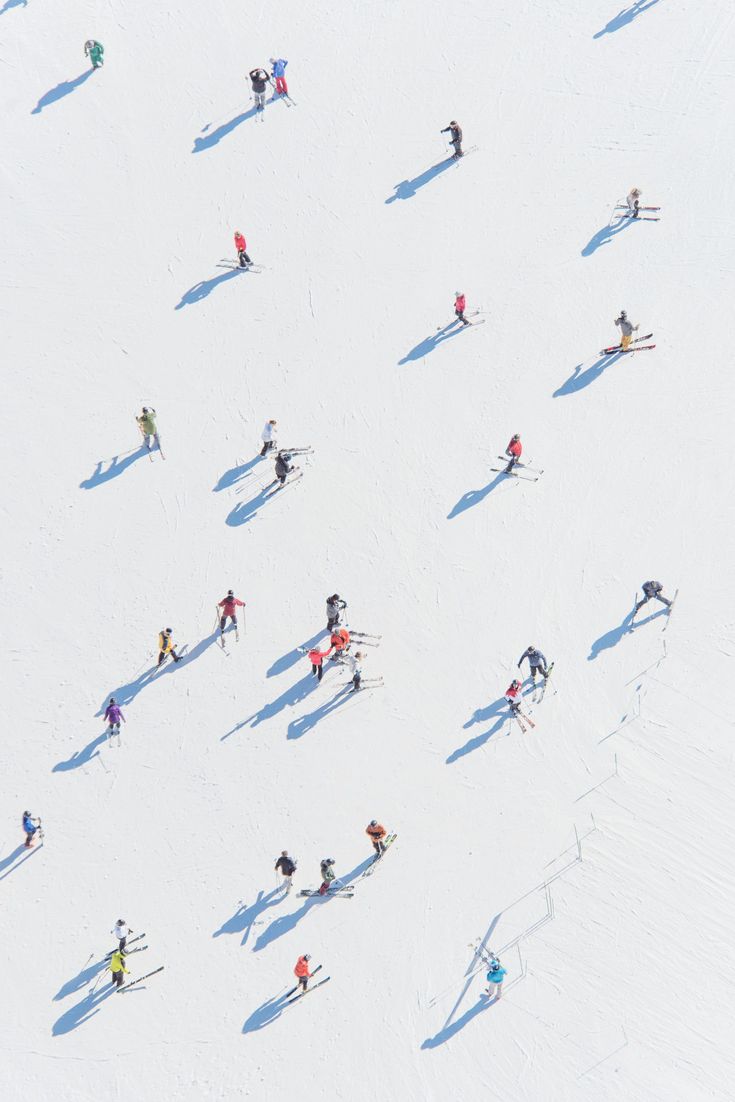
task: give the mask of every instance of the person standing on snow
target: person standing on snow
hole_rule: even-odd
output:
[[[319,889],[319,894],[323,895],[327,893],[331,884],[335,879],[335,873],[333,868],[335,861],[331,858],[321,860],[320,866],[320,870],[322,878],[322,883]]]
[[[520,669],[524,659],[528,659],[530,668],[530,676],[535,685],[536,675],[539,672],[545,681],[548,675],[547,661],[543,653],[532,645],[530,645],[523,653],[517,664],[517,668]]]
[[[118,949],[120,953],[124,953],[125,948],[128,936],[135,932],[127,926],[125,920],[119,918],[111,932],[115,935],[118,940]]]
[[[284,485],[289,474],[299,469],[291,463],[292,458],[290,454],[284,451],[279,451],[276,458],[275,465],[275,472],[277,481]]]
[[[515,433],[512,437],[504,453],[511,458],[505,470],[505,473],[510,473],[519,461],[522,454],[522,447],[520,434]]]
[[[155,419],[157,415],[155,409],[148,407],[143,407],[141,415],[136,416],[136,421],[143,437],[145,446],[150,453],[152,440],[156,446],[160,451],[160,440]]]
[[[173,658],[174,662],[180,661],[180,657],[175,652],[172,640],[172,629],[166,628],[159,633],[158,641],[159,651],[157,664],[160,668],[165,659],[169,655]]]
[[[24,844],[26,848],[31,848],[34,844],[34,835],[40,829],[41,819],[33,816],[27,810],[23,812],[22,821],[22,828],[26,835],[25,843]]]
[[[350,644],[350,638],[349,631],[344,627],[334,626],[330,639],[330,650],[334,650],[331,660],[336,661],[348,652]]]
[[[95,40],[86,40],[84,48],[84,55],[89,57],[95,70],[104,64],[103,58],[104,48],[100,43]]]
[[[276,434],[277,420],[271,419],[265,423],[261,436],[263,442],[263,446],[260,452],[260,456],[263,457],[271,450],[277,447]]]
[[[510,708],[512,714],[516,715],[520,710],[522,698],[522,684],[518,679],[514,679],[506,691],[505,698]]]
[[[494,957],[490,965],[490,969],[485,977],[489,984],[485,994],[489,996],[493,996],[496,1000],[501,997],[503,980],[506,974],[506,970],[502,966],[498,958]]]
[[[314,648],[309,651],[307,656],[312,665],[312,674],[316,676],[320,683],[323,675],[323,662],[324,658],[328,657],[332,650],[331,646],[327,651],[323,652],[319,651],[318,648]]]
[[[290,893],[292,886],[292,876],[296,869],[296,863],[289,855],[287,851],[282,851],[280,856],[275,863],[275,870],[282,875],[282,880],[281,887],[285,890],[286,896]]]
[[[311,958],[309,954],[304,954],[298,958],[294,970],[294,974],[297,978],[299,986],[304,993],[307,990],[308,982],[312,975],[309,969],[309,962]]]
[[[253,96],[256,106],[256,110],[260,111],[264,110],[266,94],[265,90],[268,79],[268,74],[265,69],[258,67],[248,73],[251,81]]]
[[[630,216],[637,218],[639,213],[639,201],[642,193],[640,189],[636,187],[633,187],[626,198],[626,202],[630,212]]]
[[[288,64],[288,60],[280,58],[279,59],[269,58],[272,69],[272,76],[275,80],[276,94],[288,96],[288,89],[285,77],[285,70]]]
[[[347,666],[351,674],[353,687],[352,692],[359,691],[361,683],[362,673],[362,663],[364,656],[362,652],[358,651],[353,655],[347,654],[341,659],[341,663]]]
[[[234,234],[234,241],[239,261],[240,267],[246,267],[252,263],[251,259],[247,253],[246,248],[246,240],[241,232],[238,229]]]
[[[124,954],[119,948],[112,955],[106,970],[110,971],[112,975],[111,981],[114,987],[120,988],[123,985],[124,977],[129,971],[125,965]]]
[[[341,612],[347,607],[347,603],[341,599],[337,593],[326,599],[327,630],[331,632],[335,625],[339,623]]]
[[[623,352],[627,351],[631,342],[633,333],[639,329],[639,324],[633,325],[629,320],[625,310],[621,310],[620,316],[613,322],[621,331],[620,347]]]
[[[121,709],[117,704],[114,697],[111,697],[104,714],[104,719],[109,723],[108,732],[108,739],[113,734],[120,735],[120,723],[126,721]]]
[[[454,305],[455,317],[465,326],[472,324],[464,317],[464,312],[466,308],[466,299],[463,292],[457,291]]]
[[[386,831],[385,827],[378,823],[374,818],[368,825],[365,832],[371,840],[374,850],[379,858],[385,850],[383,840],[386,836]]]
[[[453,159],[460,159],[463,155],[461,146],[463,138],[463,133],[459,124],[456,120],[452,120],[447,128],[441,129],[441,133],[451,132],[450,143],[454,148]]]
[[[641,600],[636,602],[634,615],[638,612],[641,607],[649,601],[654,598],[670,608],[672,601],[662,595],[663,585],[658,581],[652,580],[644,583],[642,587],[644,596]]]
[[[217,607],[222,609],[222,613],[219,620],[220,633],[224,634],[225,627],[228,617],[236,630],[238,625],[236,610],[239,607],[245,607],[245,603],[235,597],[233,592],[230,588],[227,593],[226,597],[219,602]]]

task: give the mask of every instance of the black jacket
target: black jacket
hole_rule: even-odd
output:
[[[260,93],[264,92],[268,78],[268,74],[262,68],[257,68],[250,72],[249,74],[252,84],[253,91]]]
[[[284,876],[291,876],[294,872],[296,868],[296,865],[290,857],[286,856],[280,856],[275,864],[276,870],[280,870]]]
[[[290,462],[291,456],[279,454],[276,459],[275,466],[276,477],[281,478],[288,474],[292,469]]]
[[[440,133],[451,132],[451,141],[461,143],[463,138],[463,133],[461,127],[457,126],[449,126],[441,131]]]

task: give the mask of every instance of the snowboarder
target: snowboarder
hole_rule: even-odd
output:
[[[22,827],[26,835],[25,848],[31,848],[34,844],[34,836],[40,828],[41,824],[40,818],[34,817],[27,810],[23,812],[22,823]]]
[[[353,692],[359,691],[361,683],[362,673],[362,663],[364,656],[362,652],[358,651],[353,655],[347,653],[340,662],[348,667],[352,676]]]
[[[309,969],[309,962],[311,958],[309,954],[304,954],[298,958],[294,970],[294,974],[297,978],[299,986],[304,993],[307,990],[308,982],[312,975]]]
[[[115,733],[120,738],[120,723],[126,721],[124,716],[120,707],[116,702],[114,697],[111,697],[108,705],[104,714],[104,719],[109,723],[108,732],[108,739]]]
[[[277,444],[276,437],[277,427],[277,420],[271,419],[266,422],[263,430],[261,436],[263,442],[263,446],[260,452],[260,456],[263,457],[271,450],[276,448]]]
[[[101,67],[104,63],[103,59],[104,49],[101,43],[94,40],[86,40],[84,48],[84,55],[89,57],[92,63],[94,69]]]
[[[244,268],[252,264],[252,262],[246,250],[246,240],[243,235],[239,230],[236,230],[234,234],[234,241],[239,262],[240,267]]]
[[[520,711],[522,695],[521,691],[522,687],[522,683],[518,679],[514,679],[511,683],[505,694],[505,698],[513,715],[517,715]]]
[[[281,887],[285,890],[286,896],[290,893],[292,886],[292,876],[296,869],[296,862],[289,856],[288,851],[283,850],[275,863],[275,870],[281,874],[282,878]]]
[[[500,961],[497,957],[493,957],[489,970],[486,977],[488,984],[485,994],[489,996],[493,996],[497,999],[501,998],[502,986],[506,971],[502,966]]]
[[[472,324],[464,317],[464,312],[466,308],[466,299],[464,293],[457,290],[455,299],[454,308],[456,319],[466,326]]]
[[[505,470],[505,473],[510,473],[515,465],[518,463],[522,454],[522,447],[520,434],[515,433],[512,437],[504,453],[511,458]]]
[[[670,608],[672,601],[662,595],[663,588],[661,583],[655,580],[651,580],[644,583],[642,587],[644,596],[641,600],[636,602],[634,616],[638,612],[640,608],[650,600],[654,598]]]
[[[180,661],[180,656],[175,653],[174,645],[172,641],[172,629],[166,628],[161,630],[158,638],[159,652],[157,664],[160,667],[169,654],[175,662]]]
[[[621,331],[620,347],[623,352],[627,351],[631,342],[633,333],[639,329],[639,324],[633,325],[629,320],[625,310],[621,310],[620,316],[613,322]]]
[[[277,58],[269,58],[272,69],[272,76],[275,80],[275,89],[277,94],[288,96],[288,89],[285,77],[285,70],[288,64],[287,59]]]
[[[143,407],[141,415],[135,417],[144,440],[145,445],[148,451],[151,452],[151,442],[152,440],[160,452],[160,439],[157,428],[155,418],[157,415],[155,409],[148,407]]]
[[[335,626],[330,637],[330,648],[336,652],[332,655],[331,660],[336,661],[346,654],[350,645],[350,638],[349,631],[344,627],[339,627]]]
[[[459,124],[456,120],[452,120],[447,128],[441,129],[441,133],[451,132],[450,144],[454,147],[453,159],[460,159],[463,155],[461,145],[463,138],[463,133]]]
[[[365,832],[369,837],[372,843],[374,850],[379,858],[385,850],[383,840],[386,836],[386,831],[385,827],[378,823],[374,818],[368,825]]]
[[[523,653],[517,664],[519,670],[524,659],[528,659],[530,668],[530,675],[535,686],[536,674],[539,672],[545,681],[548,675],[547,661],[543,653],[532,645],[530,645]]]
[[[129,928],[124,919],[118,919],[112,931],[111,931],[118,940],[118,949],[122,954],[124,952],[128,936],[135,932],[130,928]]]
[[[642,193],[640,189],[634,186],[626,197],[626,202],[630,212],[630,216],[637,219],[639,212],[639,201]]]
[[[253,95],[256,106],[256,110],[261,111],[264,109],[266,94],[265,90],[268,79],[268,74],[265,69],[259,67],[249,72],[249,76],[251,80]]]
[[[225,625],[228,617],[237,632],[238,623],[236,611],[238,607],[245,607],[245,603],[234,596],[233,590],[229,589],[226,596],[219,602],[217,607],[222,609],[222,613],[219,621],[220,633],[224,635]]]
[[[308,658],[312,665],[312,674],[316,676],[320,683],[323,675],[323,660],[331,654],[332,646],[327,651],[322,652],[317,648],[312,648],[308,653]]]
[[[331,884],[335,879],[335,873],[333,867],[335,862],[333,858],[322,859],[320,866],[320,870],[322,878],[322,883],[319,889],[319,895],[325,895],[328,891]]]
[[[341,612],[347,607],[347,603],[337,594],[334,594],[326,599],[327,630],[331,632],[335,625],[339,623]]]
[[[289,474],[299,469],[298,467],[291,465],[292,457],[289,452],[279,451],[276,458],[275,465],[275,471],[277,482],[278,480],[283,487]]]
[[[129,971],[125,965],[124,956],[126,955],[119,949],[113,953],[107,968],[111,972],[112,976],[111,981],[114,987],[120,988],[124,982],[124,977]]]

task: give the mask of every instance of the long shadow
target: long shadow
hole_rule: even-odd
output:
[[[173,309],[179,310],[189,305],[195,304],[201,301],[214,291],[219,285],[232,279],[247,271],[247,268],[233,268],[208,280],[200,281],[183,294],[181,300]]]
[[[90,490],[120,475],[128,468],[147,453],[146,445],[142,445],[121,457],[117,455],[106,461],[99,460],[91,476],[80,483],[80,488]],[[104,462],[108,464],[105,468]]]
[[[281,888],[276,888],[265,894],[261,889],[254,903],[249,906],[241,905],[232,917],[226,920],[218,930],[213,933],[212,937],[216,938],[226,934],[243,934],[241,946],[245,945],[255,920],[266,910],[282,900],[284,896]]]
[[[40,113],[44,108],[63,98],[74,91],[84,83],[91,77],[95,70],[92,67],[72,80],[62,82],[52,89],[51,89],[43,95],[31,113],[34,114]]]
[[[297,663],[300,659],[304,660],[303,649],[308,650],[315,646],[325,634],[325,631],[320,631],[312,637],[279,658],[269,668],[266,675],[268,678],[276,676],[284,672]]]
[[[54,1001],[59,1001],[74,993],[94,980],[106,966],[107,962],[102,960],[93,963],[88,967],[83,969],[78,974],[63,985],[54,997]]]
[[[638,221],[626,215],[621,215],[616,222],[608,223],[595,234],[581,252],[582,257],[592,256],[597,249],[610,241],[627,227]]]
[[[415,196],[418,190],[430,182],[456,163],[450,156],[449,158],[435,164],[413,179],[405,179],[394,186],[394,194],[385,200],[385,205],[390,204],[398,200],[406,200]]]
[[[14,872],[23,864],[35,853],[43,847],[43,842],[33,847],[27,847],[22,843],[6,858],[0,864],[0,872],[9,869],[0,876],[0,881],[3,880]]]
[[[240,726],[249,725],[255,727],[279,714],[285,707],[293,706],[308,696],[319,684],[316,678],[310,672],[299,681],[285,690],[281,695],[242,722]]]
[[[112,695],[119,706],[123,707],[127,704],[130,704],[143,689],[154,680],[158,669],[154,660],[154,665],[147,669],[134,680],[119,686],[106,694],[95,716],[103,716]]]
[[[53,772],[69,771],[82,766],[86,764],[99,755],[98,747],[105,743],[107,739],[106,731],[93,739],[87,746],[80,751],[74,752],[70,758],[66,760],[58,762],[52,769]]]
[[[18,7],[23,7],[28,6],[28,0],[7,0],[0,10],[0,16],[13,8]]]
[[[219,480],[213,488],[213,492],[220,492],[230,487],[248,474],[252,469],[258,465],[263,457],[258,454],[245,464],[233,467],[220,476]]]
[[[463,725],[463,729],[467,729],[476,724],[483,723],[491,719],[497,719],[491,728],[480,735],[470,739],[462,746],[455,749],[446,760],[446,764],[452,764],[461,758],[484,745],[492,736],[502,729],[507,718],[507,703],[504,697],[500,697],[491,704],[484,708],[476,710],[471,718]]]
[[[435,350],[440,344],[464,331],[468,328],[457,322],[450,322],[440,330],[422,340],[398,362],[399,366],[421,359]]]
[[[656,4],[659,0],[635,0],[630,8],[622,10],[599,31],[593,35],[593,39],[598,39],[609,33],[614,33],[630,23],[639,15],[648,10]]]
[[[256,517],[260,508],[268,502],[269,497],[264,488],[259,491],[257,495],[249,501],[244,503],[238,503],[231,511],[226,518],[225,522],[228,526],[235,527],[245,524]]]
[[[168,660],[158,676],[165,675],[169,675],[195,661],[199,658],[214,644],[219,640],[220,636],[219,626],[217,626],[214,631],[200,640],[192,649],[188,649],[181,657],[178,664]]]
[[[422,1050],[436,1048],[449,1040],[459,1032],[472,1020],[491,1006],[497,1001],[481,996],[478,1001],[460,1017],[432,1037],[425,1040],[421,1046]]]
[[[343,686],[330,700],[321,705],[317,709],[294,720],[289,724],[286,736],[288,740],[295,740],[301,738],[316,726],[322,720],[352,699],[350,684],[348,681],[347,686]]]
[[[588,661],[595,660],[602,651],[612,648],[621,640],[624,635],[635,631],[661,616],[666,615],[666,608],[662,608],[640,620],[632,621],[633,611],[629,611],[622,623],[601,636],[592,643],[590,653],[587,657]]]
[[[586,370],[581,371],[582,364],[578,364],[574,369],[572,375],[558,388],[553,393],[554,398],[578,392],[597,380],[608,367],[615,363],[623,356],[622,352],[602,356]]]
[[[207,150],[215,146],[225,137],[244,122],[252,118],[258,113],[256,107],[251,108],[218,127],[210,133],[206,133],[206,137],[197,137],[194,141],[194,145],[192,150],[192,154],[196,154]],[[202,133],[208,132],[208,125],[203,129]]]
[[[466,492],[454,506],[447,517],[448,520],[453,519],[465,511],[479,504],[503,482],[505,481],[505,476],[503,472],[499,472],[494,479],[485,486],[479,489]]]
[[[59,1017],[52,1027],[52,1036],[58,1036],[68,1033],[84,1024],[99,1012],[100,1004],[106,1000],[115,991],[111,985],[98,993],[89,994]]]
[[[242,1034],[254,1032],[265,1027],[279,1017],[288,1003],[284,992],[267,1001],[254,1011],[246,1020],[242,1028]]]

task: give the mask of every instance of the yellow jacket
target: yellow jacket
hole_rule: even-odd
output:
[[[158,637],[159,645],[159,651],[168,654],[173,648],[172,636],[165,636],[163,632],[161,632]]]
[[[113,973],[122,971],[123,972],[128,973],[129,970],[125,967],[124,960],[124,955],[120,950],[116,950],[112,955],[108,968]]]

